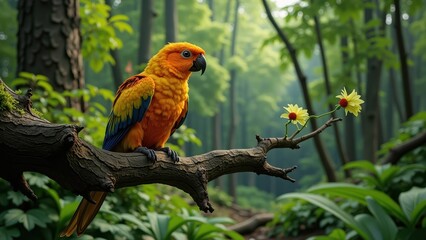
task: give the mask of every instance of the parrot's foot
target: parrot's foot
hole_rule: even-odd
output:
[[[176,151],[172,150],[168,147],[163,147],[165,148],[161,148],[157,150],[165,152],[170,158],[171,158],[174,163],[175,161],[175,163],[179,161],[179,157]]]
[[[154,150],[152,149],[151,149],[144,147],[139,147],[137,148],[136,148],[134,152],[142,153],[142,154],[146,155],[146,156],[150,161],[155,162],[157,159],[157,157]]]

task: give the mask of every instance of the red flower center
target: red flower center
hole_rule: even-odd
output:
[[[347,107],[348,103],[348,101],[344,98],[343,98],[339,101],[339,105],[344,108]]]
[[[296,113],[292,112],[288,114],[289,119],[292,120],[296,120],[297,116]]]

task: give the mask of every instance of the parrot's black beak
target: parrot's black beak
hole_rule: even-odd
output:
[[[201,69],[201,74],[202,76],[205,71],[206,67],[207,64],[203,54],[199,54],[199,55],[195,61],[193,61],[193,63],[192,67],[188,70],[193,72],[200,71]]]

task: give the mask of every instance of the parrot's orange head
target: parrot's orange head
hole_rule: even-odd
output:
[[[205,51],[201,48],[193,44],[185,42],[179,42],[175,43],[170,43],[163,47],[151,60],[153,61],[160,60],[154,65],[159,65],[164,69],[162,70],[168,69],[170,73],[176,76],[181,78],[186,79],[190,76],[191,72],[200,71],[202,75],[206,68],[206,61],[204,57]]]

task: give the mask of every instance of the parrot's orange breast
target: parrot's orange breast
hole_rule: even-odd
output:
[[[167,141],[179,120],[187,111],[186,106],[188,99],[188,90],[189,92],[187,81],[184,81],[176,79],[168,79],[160,78],[155,80],[155,91],[150,105],[141,122],[134,125],[121,143],[119,148],[121,148],[133,150],[140,146],[146,147],[152,149],[162,148]]]

